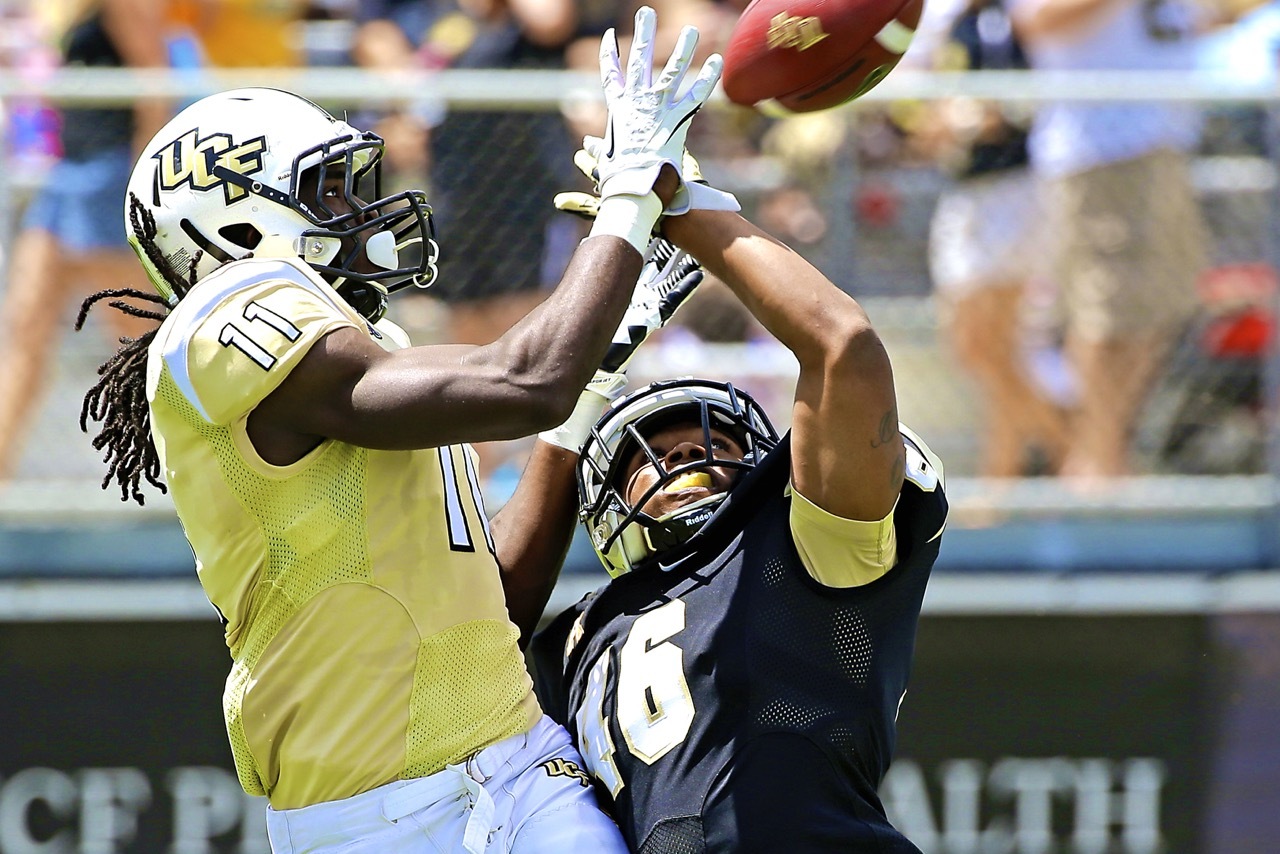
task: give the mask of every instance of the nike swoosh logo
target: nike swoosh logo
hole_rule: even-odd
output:
[[[677,123],[672,130],[672,137],[685,123],[689,122],[700,109],[702,105],[699,105],[692,110]]]
[[[612,159],[614,155],[615,139],[613,121],[612,117],[610,117],[607,130],[608,142],[608,147],[604,155],[604,160]]]

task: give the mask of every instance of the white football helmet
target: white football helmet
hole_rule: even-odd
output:
[[[382,198],[380,179],[384,141],[374,133],[359,131],[306,99],[279,89],[247,88],[207,96],[178,113],[146,146],[131,174],[125,205],[126,235],[157,290],[173,304],[183,296],[192,281],[246,255],[296,255],[316,270],[364,316],[375,321],[385,312],[387,294],[411,285],[429,287],[436,274],[437,247],[434,238],[431,210],[422,191],[407,191]],[[326,174],[343,173],[348,212],[337,214],[326,205],[321,190]],[[302,183],[309,170],[319,170],[314,192],[303,198]],[[357,272],[354,267],[362,251],[377,272]],[[143,210],[134,211],[134,197]]]
[[[614,402],[599,420],[582,448],[577,472],[582,521],[596,551],[611,577],[623,575],[658,553],[689,541],[705,524],[728,493],[710,495],[656,519],[642,511],[644,504],[667,484],[689,472],[714,466],[750,470],[779,442],[777,433],[764,411],[751,396],[728,383],[686,378],[653,383]],[[648,444],[647,437],[668,425],[685,422],[703,425],[705,455],[668,470]],[[633,505],[626,500],[622,475],[634,450],[641,450],[660,477]],[[713,426],[734,436],[746,453],[742,462],[713,458],[710,430]]]

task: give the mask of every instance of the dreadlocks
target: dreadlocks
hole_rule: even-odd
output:
[[[122,502],[132,499],[141,505],[145,503],[140,487],[143,478],[164,493],[168,490],[160,478],[160,462],[150,436],[150,416],[146,394],[146,354],[158,330],[153,329],[136,338],[120,337],[121,347],[98,368],[99,381],[84,396],[79,422],[82,430],[88,433],[88,421],[101,422],[102,428],[92,441],[94,449],[107,451],[102,459],[109,467],[101,485],[104,490],[113,480],[120,486]],[[103,290],[90,296],[82,303],[75,325],[76,332],[81,330],[91,309],[102,300],[109,300],[108,305],[125,314],[154,321],[158,324],[168,315],[168,302],[157,293],[123,288]],[[191,260],[186,280],[177,275],[154,243],[156,231],[154,216],[146,210],[135,195],[130,194],[129,214],[133,232],[145,254],[176,294],[184,294],[194,283],[199,254]],[[158,305],[160,309],[142,307],[126,302],[125,298]]]
[[[142,477],[165,493],[166,488],[159,478],[159,459],[150,440],[149,412],[146,397],[146,352],[157,331],[153,329],[136,338],[120,337],[121,347],[98,368],[99,380],[84,397],[79,420],[81,430],[88,432],[88,419],[102,423],[102,429],[91,441],[96,450],[107,449],[103,459],[109,470],[101,483],[105,490],[113,479],[120,485],[122,501],[131,497],[141,505],[145,502],[139,486]],[[92,306],[105,299],[112,299],[109,305],[128,315],[162,321],[166,313],[140,308],[118,298],[123,297],[166,305],[164,298],[157,294],[130,289],[110,289],[93,294],[83,302],[74,328],[81,330]]]

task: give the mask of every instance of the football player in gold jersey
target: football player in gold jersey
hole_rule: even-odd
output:
[[[200,581],[222,618],[233,663],[223,696],[226,722],[238,775],[246,791],[269,798],[268,829],[273,851],[623,851],[621,836],[596,803],[566,733],[541,713],[517,642],[530,617],[505,610],[501,573],[554,561],[538,535],[539,513],[522,487],[491,525],[482,506],[470,442],[517,437],[554,426],[581,405],[599,412],[601,395],[583,390],[627,308],[654,222],[661,212],[678,213],[686,196],[676,170],[690,118],[716,85],[720,59],[709,59],[687,93],[677,96],[694,50],[697,31],[686,30],[661,75],[651,74],[654,14],[644,8],[625,75],[610,32],[601,48],[604,89],[617,142],[606,159],[602,214],[550,298],[491,346],[411,346],[383,316],[387,293],[433,280],[437,250],[425,195],[417,190],[382,197],[378,176],[383,143],[290,92],[247,88],[207,97],[178,114],[147,146],[134,169],[125,206],[128,236],[168,312],[142,309],[120,300],[137,292],[96,295],[161,322],[157,331],[123,345],[86,398],[82,419],[104,422],[96,440],[124,497],[142,501],[141,479],[169,491],[194,552]],[[564,452],[547,442],[525,477],[535,487],[547,457]]]

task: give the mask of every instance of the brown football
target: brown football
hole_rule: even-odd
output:
[[[753,0],[742,13],[732,32],[724,53],[723,88],[728,99],[745,107],[772,100],[792,112],[810,112],[835,106],[868,92],[893,69],[909,45],[919,20],[924,0]]]

